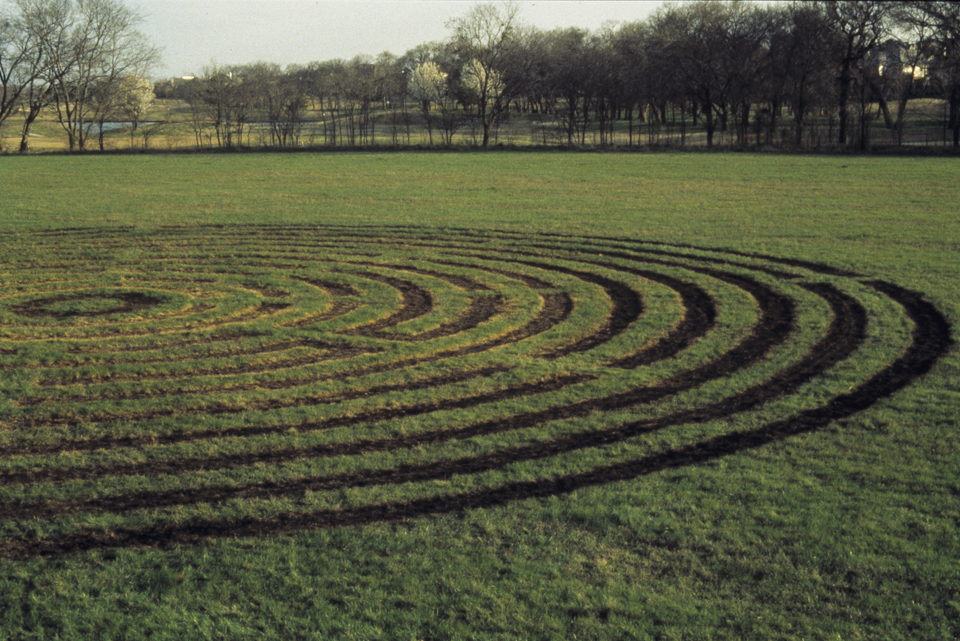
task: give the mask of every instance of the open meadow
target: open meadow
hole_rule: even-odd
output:
[[[0,166],[0,639],[478,639],[943,639],[960,637],[960,172],[955,158],[679,153],[512,152],[284,153],[2,156]]]

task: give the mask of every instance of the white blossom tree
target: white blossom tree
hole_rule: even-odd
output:
[[[418,65],[410,74],[408,81],[408,90],[410,94],[420,105],[426,122],[430,144],[433,144],[433,120],[432,105],[443,101],[447,95],[447,74],[443,72],[438,64],[432,61],[427,61]]]
[[[154,102],[155,96],[153,83],[148,79],[134,75],[130,75],[123,78],[119,84],[119,97],[120,111],[123,116],[130,124],[131,146],[133,145],[134,136],[147,111]]]

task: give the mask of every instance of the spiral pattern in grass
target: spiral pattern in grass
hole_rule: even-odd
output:
[[[2,238],[0,278],[0,369],[4,373],[0,411],[0,514],[3,557],[24,558],[121,547],[190,544],[219,537],[256,536],[405,519],[548,497],[716,459],[817,429],[866,409],[926,373],[950,345],[950,328],[942,315],[917,292],[827,265],[736,251],[615,238],[411,227],[274,226],[168,227],[148,233],[119,229],[67,229]]]

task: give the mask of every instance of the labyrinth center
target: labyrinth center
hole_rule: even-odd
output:
[[[612,238],[410,227],[283,226],[166,227],[147,233],[124,229],[69,229],[7,236],[0,243],[0,367],[3,371],[0,413],[1,555],[10,558],[55,556],[83,550],[202,542],[211,538],[267,535],[412,518],[550,497],[709,461],[826,427],[867,409],[925,374],[950,345],[949,324],[922,295],[890,282],[817,263],[737,251]]]

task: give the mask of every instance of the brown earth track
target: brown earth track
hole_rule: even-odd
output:
[[[264,303],[244,312],[229,316],[198,321],[194,323],[191,329],[195,331],[201,331],[243,323],[250,322],[269,317],[289,308],[290,304],[272,304]],[[64,340],[77,341],[140,337],[148,336],[152,337],[170,333],[179,334],[184,333],[184,327],[179,327],[168,329],[131,329],[117,324],[99,332],[85,332],[80,335],[70,335],[63,337]],[[6,337],[5,340],[12,342],[36,342],[49,339],[23,335]]]
[[[427,260],[436,264],[475,269],[504,276],[508,278],[522,282],[533,290],[552,289],[557,287],[553,284],[538,278],[524,274],[505,270],[492,267],[446,260],[442,260],[433,258]]]
[[[586,472],[527,482],[516,482],[460,494],[335,510],[281,515],[273,519],[248,518],[62,535],[32,540],[5,540],[0,557],[19,559],[68,554],[84,550],[200,542],[219,537],[274,535],[312,529],[357,525],[502,505],[518,500],[559,495],[580,488],[635,478],[755,448],[789,436],[821,428],[831,421],[857,413],[906,386],[931,368],[952,344],[948,322],[922,295],[882,281],[863,281],[901,305],[914,324],[911,342],[902,355],[859,386],[816,407],[744,432],[732,433],[631,461],[605,465]],[[866,336],[867,312],[859,302],[830,284],[798,284],[828,302],[834,317],[825,335],[805,356],[758,384],[719,401],[656,419],[647,419],[466,458],[282,482],[164,492],[147,492],[99,499],[0,506],[0,518],[52,518],[74,512],[115,512],[242,499],[297,495],[304,492],[432,480],[502,468],[514,463],[548,457],[589,447],[598,447],[667,427],[718,420],[753,409],[793,391],[855,352]],[[753,363],[793,332],[794,301],[749,277],[676,262],[639,257],[633,251],[604,253],[604,257],[681,267],[717,278],[748,292],[762,311],[752,334],[718,359],[661,381],[655,386],[553,408],[562,414],[550,419],[542,412],[527,412],[505,420],[393,438],[356,441],[313,448],[253,454],[263,463],[276,463],[293,458],[362,455],[537,426],[544,422],[653,401],[658,394],[671,395],[711,379],[711,368],[720,378]],[[579,258],[550,257],[602,266],[654,279],[679,293],[685,314],[669,334],[646,348],[606,364],[631,367],[674,355],[698,337],[694,318],[712,327],[717,313],[708,294],[694,285],[655,272],[585,259],[593,255],[580,248],[551,248],[585,254]],[[777,262],[827,275],[849,276],[853,273],[786,258]],[[44,482],[26,473],[0,476],[0,482]],[[171,475],[183,471],[185,460],[169,463]],[[717,252],[721,251],[659,242],[650,244]],[[562,299],[543,295],[543,310]],[[91,470],[98,479],[110,473],[103,468],[73,468]],[[76,449],[67,444],[37,444],[65,451]],[[428,404],[393,409],[399,412],[424,410]],[[767,258],[759,254],[728,251],[732,255]],[[571,384],[559,378],[553,379],[559,390]],[[566,296],[565,312],[568,317],[574,303]],[[432,353],[414,364],[439,360]],[[322,430],[354,417],[339,417]],[[597,410],[586,409],[598,401],[607,402]],[[754,265],[742,264],[744,269],[765,272]],[[767,346],[758,335],[765,326]],[[678,257],[693,261],[699,258],[678,253]],[[479,265],[462,264],[463,268],[485,269]],[[292,426],[268,427],[283,432]],[[783,334],[770,344],[771,333]],[[514,255],[546,256],[515,251]],[[529,327],[537,318],[507,336]],[[434,378],[448,382],[449,375]],[[476,345],[452,349],[477,349]],[[1,455],[23,454],[12,450]]]
[[[188,375],[171,373],[168,378],[177,378],[218,375],[223,376],[264,372],[315,364],[380,352],[378,348],[333,345],[319,341],[299,340],[224,353],[223,356],[252,355],[264,354],[304,347],[308,347],[323,351],[322,355],[313,355],[276,361],[260,366],[253,364],[220,367],[215,369],[194,369]],[[464,312],[449,322],[429,331],[413,335],[389,334],[389,340],[405,342],[423,342],[453,335],[472,329],[502,313],[507,302],[502,297],[494,295],[475,298]],[[168,390],[154,390],[102,392],[90,395],[56,396],[28,396],[18,399],[14,405],[22,407],[32,407],[47,403],[135,400],[164,397],[172,393]],[[152,375],[146,376],[132,375],[128,378],[114,377],[110,381],[128,380],[132,381],[163,380],[164,375]],[[151,361],[133,361],[137,364],[146,364],[154,362],[179,362],[174,358]],[[254,383],[253,388],[264,388],[262,383]],[[172,411],[169,416],[180,412]]]
[[[246,363],[233,366],[221,366],[213,368],[199,368],[185,372],[158,372],[138,374],[109,373],[105,374],[87,374],[74,377],[54,377],[38,379],[36,384],[41,387],[77,385],[89,385],[130,381],[137,382],[155,381],[210,376],[233,376],[267,372],[307,366],[337,360],[343,360],[380,351],[378,348],[336,344],[332,343],[324,344],[318,341],[316,345],[322,345],[320,354],[314,354],[264,363]]]
[[[398,291],[401,297],[401,304],[399,308],[387,316],[357,328],[341,330],[337,333],[347,335],[357,335],[371,337],[383,337],[379,331],[424,316],[433,309],[433,296],[429,291],[412,282],[391,276],[366,272],[343,272],[364,278],[381,282],[389,285]]]
[[[55,369],[78,368],[91,366],[146,365],[183,362],[185,355],[175,354],[148,358],[117,357],[80,359],[68,361],[63,360],[46,363],[28,362],[0,366],[0,370],[7,369]],[[273,343],[240,348],[230,345],[221,349],[211,349],[189,355],[191,359],[227,358],[242,356],[254,356],[268,354],[305,347],[317,349],[324,349],[324,343],[303,339],[286,339]],[[138,350],[139,351],[154,351],[169,350],[169,347],[154,348]],[[124,350],[122,354],[132,354],[133,350]],[[17,403],[22,405],[25,400],[21,398]]]
[[[275,361],[261,365],[251,364],[192,370],[188,373],[171,372],[150,374],[110,375],[108,382],[132,381],[141,382],[205,376],[226,376],[277,371],[283,369],[313,365],[334,360],[341,360],[382,351],[377,348],[334,345],[317,341],[298,340],[281,344],[226,352],[221,356],[257,355],[303,347],[309,347],[324,351],[321,355],[312,355]],[[413,335],[377,333],[379,338],[403,342],[423,342],[453,335],[473,329],[505,311],[506,301],[500,295],[473,298],[465,311],[449,322],[443,324],[432,330]],[[171,395],[169,390],[155,390],[134,392],[99,392],[93,395],[55,396],[29,396],[20,398],[15,404],[21,407],[30,407],[52,402],[86,402],[98,400],[125,400],[155,398]],[[182,358],[172,358],[137,361],[116,361],[142,364],[180,362]],[[41,379],[37,385],[50,386],[49,381],[74,381],[68,377],[53,379]],[[46,368],[59,367],[54,364],[42,366]],[[263,388],[262,384],[256,383],[253,388]]]
[[[360,292],[353,286],[349,284],[334,281],[319,279],[294,276],[292,279],[306,283],[324,291],[333,296],[342,297],[359,296]]]
[[[805,260],[779,257],[761,253],[747,252],[722,248],[712,248],[683,243],[672,243],[592,235],[582,235],[571,240],[571,236],[559,233],[543,232],[534,233],[499,230],[485,233],[509,236],[519,236],[525,241],[529,241],[530,237],[557,238],[579,243],[581,239],[601,240],[605,243],[626,243],[632,245],[668,247],[693,250],[700,252],[707,251],[763,260],[767,262],[802,268],[820,274],[856,278],[861,276],[857,272],[836,268],[832,266]],[[466,240],[464,236],[476,236],[481,234],[475,230],[463,228],[444,228],[446,234],[454,234],[458,241]],[[388,229],[395,229],[417,231],[415,227],[392,226],[377,229],[382,232]],[[757,266],[737,263],[732,264],[757,270]],[[672,254],[679,257],[690,258],[688,254]]]
[[[258,463],[275,463],[306,458],[316,458],[357,454],[379,450],[374,441],[359,441],[290,450],[273,450],[201,459],[181,459],[111,466],[60,468],[18,473],[0,474],[0,485],[97,479],[107,476],[151,476],[233,468]],[[417,405],[368,411],[353,415],[289,425],[225,429],[213,434],[213,438],[224,436],[257,436],[287,432],[291,429],[304,433],[421,415],[435,412],[462,409],[559,390],[596,379],[592,375],[570,374],[551,379],[517,384],[512,387],[476,395],[428,402]],[[453,430],[448,438],[432,434],[432,439],[421,438],[419,444],[455,439],[458,430]],[[170,442],[184,442],[199,439],[195,433],[186,435],[170,435]],[[209,438],[208,432],[201,435],[203,439]]]
[[[454,335],[471,330],[501,314],[506,310],[506,299],[499,295],[491,295],[472,298],[466,310],[450,321],[442,324],[432,330],[410,335],[378,332],[377,337],[386,340],[405,342],[424,342],[435,339]]]
[[[659,339],[653,344],[634,353],[625,355],[608,362],[606,366],[630,369],[646,365],[672,357],[688,347],[695,341],[708,333],[715,325],[717,314],[713,301],[703,289],[689,282],[647,270],[632,270],[630,272],[663,285],[674,291],[680,296],[684,314],[679,323],[671,332]]]
[[[605,288],[614,299],[627,300],[629,305],[641,305],[637,294],[622,284],[596,275],[547,264],[530,261],[513,261],[544,269],[554,269],[563,273],[568,273],[588,282],[594,282]],[[698,328],[694,334],[694,329],[688,324],[680,328],[680,332],[672,332],[662,350],[663,357],[672,354],[709,329],[709,325]],[[107,418],[107,420],[145,420],[167,416],[190,413],[183,410],[167,410],[134,414],[129,413],[117,414]],[[18,427],[35,427],[48,424],[77,422],[75,417],[67,417],[59,420],[39,418],[33,419],[21,419]],[[567,348],[571,351],[583,351],[603,342],[604,336],[595,334],[593,338],[577,341]],[[695,314],[695,318],[713,317],[712,303],[707,303],[707,308],[703,310],[703,300],[694,301],[688,300],[694,310],[700,310],[700,314]],[[632,312],[640,313],[635,307],[617,310],[628,317],[619,326],[619,331],[623,331],[635,318]],[[200,408],[194,412],[211,413],[232,413],[229,408],[219,407],[213,410],[206,408]],[[637,274],[639,270],[612,264],[603,264],[606,266]],[[644,358],[641,354],[633,362],[637,365],[644,363]],[[710,298],[701,290],[699,299]],[[100,417],[84,417],[86,421],[97,420]],[[620,296],[621,290],[627,290],[630,295]],[[264,387],[262,384],[251,384],[256,388]],[[714,275],[713,270],[702,270]]]
[[[263,381],[246,384],[238,384],[230,388],[231,392],[246,389],[284,389],[338,379],[353,378],[396,370],[482,352],[530,338],[549,329],[567,319],[574,305],[567,294],[541,294],[544,302],[540,312],[524,325],[492,338],[470,345],[450,348],[426,355],[409,357],[388,363],[378,363],[340,372],[334,372],[294,380],[286,379],[274,383]],[[127,420],[145,420],[175,415],[199,414],[234,413],[229,407],[213,408],[162,410],[125,414],[115,413],[101,419],[110,421]],[[74,424],[81,420],[75,417],[21,417],[5,423],[3,429],[25,429],[64,424]],[[98,417],[83,417],[85,422],[96,421]],[[171,393],[191,393],[188,389],[177,392],[171,389]]]
[[[163,299],[140,292],[118,292],[107,294],[66,294],[50,296],[23,302],[10,306],[11,311],[20,315],[31,318],[52,318],[60,320],[71,318],[83,318],[132,313],[146,309],[162,303]],[[65,311],[54,311],[47,308],[60,303],[73,302],[95,299],[105,299],[117,301],[115,305],[104,310],[90,311],[69,310]]]
[[[251,283],[240,283],[236,286],[240,288],[255,292],[264,298],[287,298],[291,296],[291,292],[273,286]]]
[[[642,302],[636,292],[624,284],[598,275],[535,261],[502,258],[497,261],[522,264],[548,270],[559,271],[601,286],[614,303],[614,308],[607,320],[599,329],[564,346],[541,354],[542,358],[553,359],[573,353],[584,352],[610,340],[627,329],[642,314]],[[670,287],[676,286],[675,290],[680,294],[687,316],[680,332],[674,331],[650,349],[662,350],[665,354],[674,354],[708,332],[713,327],[716,317],[716,310],[708,294],[696,285],[651,271],[604,261],[580,259],[581,264],[590,264],[643,277]],[[725,272],[704,268],[691,268],[682,263],[633,256],[627,258],[634,262],[654,263],[685,268],[714,277]],[[635,356],[628,355],[610,362],[609,366],[629,368],[644,365],[648,357],[643,355],[645,349]],[[503,253],[528,256],[538,255],[530,252],[504,250]],[[619,315],[623,315],[618,322],[612,319]],[[725,278],[720,279],[728,282],[734,283]]]
[[[88,451],[176,444],[209,439],[257,436],[286,432],[299,428],[307,432],[311,423],[250,426],[237,428],[228,428],[140,437],[112,437],[51,443],[18,444],[8,448],[0,447],[0,456],[54,454],[69,451]],[[250,408],[237,408],[236,412],[255,410],[266,410],[305,406],[335,404],[395,392],[404,392],[417,389],[434,389],[511,371],[512,367],[497,365],[471,370],[461,370],[438,376],[395,384],[388,384],[362,388],[320,396],[312,396],[268,402]]]
[[[367,506],[343,510],[328,510],[263,519],[252,518],[138,529],[127,528],[106,532],[72,534],[32,540],[9,541],[0,554],[8,558],[21,559],[41,556],[52,557],[89,550],[199,543],[213,538],[276,535],[304,530],[369,524],[480,508],[497,507],[517,500],[549,497],[568,493],[580,488],[627,480],[688,465],[705,463],[720,457],[753,449],[787,437],[821,428],[834,420],[851,415],[898,391],[929,370],[951,345],[950,328],[945,318],[918,294],[885,282],[874,281],[869,283],[901,304],[914,323],[912,342],[901,357],[850,392],[835,397],[823,405],[748,431],[722,435],[705,441],[634,460],[604,466],[584,472],[535,481],[515,482],[462,494]]]
[[[457,287],[466,291],[490,291],[489,287],[469,277],[430,270],[407,265],[396,265],[384,264],[383,267],[406,271],[436,278],[443,280]]]
[[[201,344],[211,344],[221,342],[228,342],[252,338],[258,338],[264,336],[261,332],[242,330],[234,330],[207,336],[203,335],[199,336],[193,332],[182,332],[187,338],[166,342],[161,345],[152,344],[146,345],[119,346],[115,347],[107,346],[73,346],[68,349],[67,353],[80,354],[93,353],[97,354],[112,353],[131,353],[145,351],[155,351],[185,347]]]
[[[756,265],[707,256],[694,256],[683,253],[649,249],[635,250],[651,254],[712,263],[726,266],[739,267],[753,271],[759,271],[778,278],[790,279],[797,278],[796,274],[774,269],[760,265]],[[582,248],[570,247],[563,245],[549,245],[530,242],[530,236],[536,237],[537,235],[522,234],[523,238],[522,247],[526,249],[541,249],[552,252],[558,250],[584,253]],[[441,249],[449,249],[456,246],[443,242],[444,238],[431,238],[432,242],[428,242],[417,240],[393,240],[391,244],[408,245]],[[776,262],[805,267],[816,264],[803,261],[791,261],[781,260]],[[841,274],[829,267],[824,267],[821,273],[836,275],[849,275],[845,273]],[[598,249],[602,249],[602,256],[611,256],[615,255],[608,252],[609,246],[597,245]],[[457,243],[470,241],[457,235],[454,239]],[[538,256],[543,255],[533,252],[523,252],[527,255]],[[753,255],[741,254],[750,257],[763,258],[760,254]],[[479,244],[485,241],[472,241]],[[708,250],[720,252],[724,250]],[[677,245],[679,249],[684,245]],[[356,237],[348,234],[347,237]],[[610,238],[611,241],[619,240]],[[698,250],[703,251],[703,247]]]
[[[611,411],[653,402],[693,388],[710,380],[730,375],[760,359],[773,347],[785,341],[792,331],[794,316],[793,301],[768,287],[749,278],[723,274],[725,278],[736,281],[757,300],[762,315],[750,335],[715,360],[667,378],[654,386],[637,388],[604,397],[588,399],[539,411],[523,413],[470,426],[436,431],[399,439],[408,447],[532,427],[544,422],[585,416],[594,412]],[[348,455],[358,448],[357,442],[347,444],[204,459],[180,459],[176,461],[151,464],[148,469],[156,469],[157,474],[172,473],[172,468],[180,470],[207,470],[222,469],[263,462],[273,463],[310,457]],[[365,414],[360,422],[372,422],[439,411],[440,406],[432,402],[420,405]],[[60,472],[53,470],[44,473],[119,475],[123,472],[147,475],[147,464],[128,466],[91,468],[92,472],[80,472],[83,468],[74,468]],[[355,424],[352,417],[296,426],[299,432]],[[39,478],[27,474],[0,474],[0,484],[38,482]],[[475,406],[475,400],[485,395],[443,402],[442,409],[459,409]],[[371,442],[366,442],[358,451],[377,451]],[[398,439],[386,439],[382,448],[389,450]],[[571,385],[593,379],[588,377],[565,385]],[[54,476],[57,481],[67,479]]]
[[[307,327],[322,322],[331,320],[347,314],[360,308],[363,303],[350,301],[334,301],[328,310],[314,314],[308,315],[302,318],[292,321],[281,323],[278,325],[282,327],[300,328]]]
[[[581,276],[588,281],[596,282],[606,286],[608,292],[618,286],[622,289],[626,287],[621,284],[616,283],[607,279],[575,270],[568,270],[576,273],[574,275]],[[602,341],[602,338],[595,337],[592,340],[588,339],[581,343],[579,349],[577,344],[567,348],[566,354],[575,350],[580,351],[588,349]],[[619,329],[621,332],[633,320],[631,318],[625,322],[621,322]],[[552,268],[557,267],[539,263],[533,263],[533,265],[542,268]],[[637,296],[632,290],[628,290],[634,299],[636,306],[640,304]],[[611,316],[622,318],[623,314],[616,313]],[[610,297],[614,298],[618,297],[615,291]],[[66,422],[71,422],[77,419],[67,419]],[[627,298],[629,301],[629,297],[619,297],[622,299]],[[559,268],[561,272],[565,268]]]
[[[208,487],[194,490],[152,491],[107,498],[47,502],[28,505],[0,505],[0,519],[52,518],[72,512],[119,512],[136,509],[147,509],[197,503],[213,503],[236,499],[265,498],[379,485],[447,479],[456,475],[475,474],[525,461],[540,459],[586,448],[599,447],[672,426],[718,420],[753,409],[792,391],[846,358],[862,343],[866,335],[867,317],[865,309],[855,300],[828,284],[802,285],[828,300],[834,315],[832,323],[826,334],[806,356],[765,381],[731,397],[693,410],[682,411],[662,418],[634,422],[586,433],[579,433],[543,442],[503,449],[489,454],[422,465],[339,474],[330,476],[235,486]]]
[[[790,279],[797,278],[796,274],[770,268],[717,258],[691,255],[661,250],[645,249],[635,250],[642,253],[675,258],[681,258],[688,261],[697,261],[717,264],[727,267],[736,267],[748,269],[752,271],[765,273],[780,279]],[[534,243],[530,244],[524,243],[524,248],[536,248],[554,251],[561,250],[584,254],[585,250],[575,247],[569,248]],[[622,253],[611,252],[609,246],[597,246],[603,249],[603,256],[629,258],[629,256]]]
[[[613,304],[612,310],[607,315],[602,325],[592,332],[566,345],[548,350],[540,354],[541,358],[552,360],[574,353],[587,351],[612,339],[623,332],[640,317],[644,308],[640,295],[632,289],[624,284],[600,275],[545,263],[518,260],[513,262],[573,276],[581,280],[598,286],[603,289]]]
[[[226,357],[248,354],[259,355],[304,348],[315,350],[314,354],[283,359],[265,364],[250,363],[236,366],[223,366],[213,369],[197,368],[188,375],[170,373],[169,378],[181,378],[220,375],[224,376],[278,371],[285,368],[292,368],[351,358],[362,355],[377,353],[383,350],[372,347],[358,347],[350,345],[339,345],[322,341],[297,340],[279,344],[271,345],[225,353]],[[173,393],[180,394],[188,393],[186,388],[180,388],[174,391],[167,389],[99,391],[92,394],[25,396],[18,399],[14,404],[20,407],[33,407],[48,403],[77,403],[108,400],[112,401],[139,400],[168,396]],[[163,376],[148,376],[132,375],[128,378],[112,378],[111,382],[122,380],[141,382],[147,380],[153,381],[163,380]],[[253,383],[251,389],[260,388],[270,383]],[[203,393],[211,393],[208,388]]]
[[[162,313],[155,313],[146,318],[137,319],[135,322],[140,323],[147,322],[156,323],[162,321],[168,321],[178,319],[185,319],[191,316],[198,316],[215,310],[215,305],[207,304],[194,304],[178,310]],[[0,327],[23,331],[32,331],[43,330],[45,326],[41,325],[18,323],[0,323]],[[54,318],[59,321],[74,317],[80,317],[75,315],[68,315],[61,318]],[[88,317],[112,314],[116,312],[110,311],[103,314],[89,314]],[[123,323],[126,319],[117,319],[113,322]],[[138,335],[149,335],[149,332],[144,332]],[[46,317],[49,319],[54,317]]]

